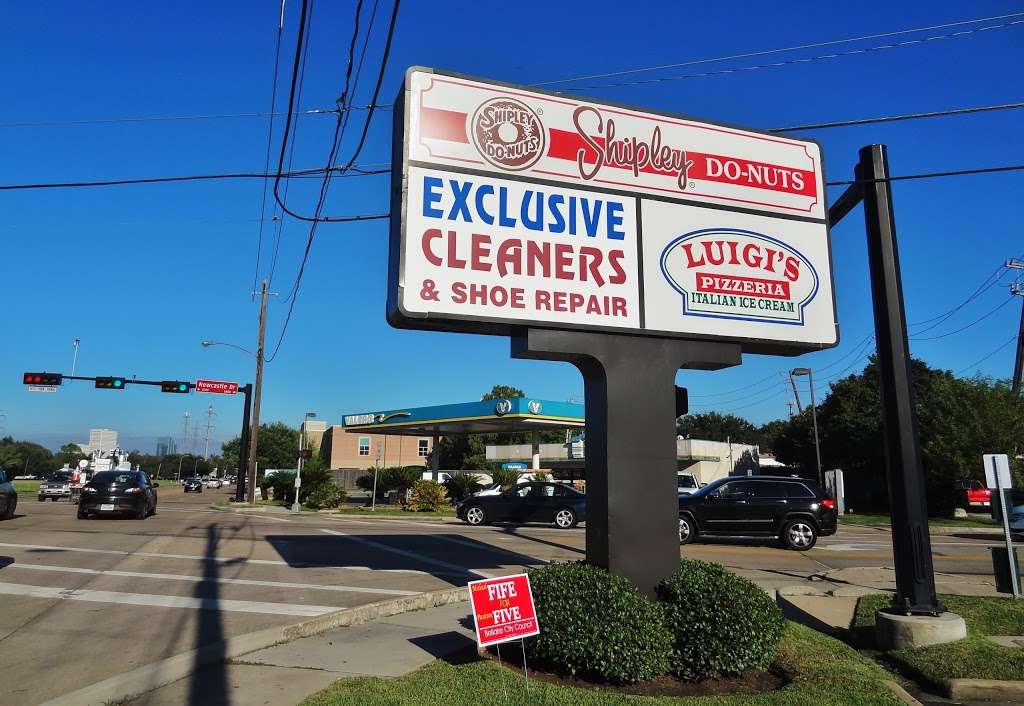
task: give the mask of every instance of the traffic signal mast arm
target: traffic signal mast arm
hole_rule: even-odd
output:
[[[187,381],[169,380],[156,381],[150,380],[129,379],[122,376],[83,376],[65,375],[58,373],[30,373],[26,372],[23,376],[23,383],[27,385],[47,385],[52,386],[61,385],[63,380],[72,380],[93,381],[99,389],[124,389],[128,384],[156,386],[160,387],[162,392],[188,394],[196,386],[192,383]]]

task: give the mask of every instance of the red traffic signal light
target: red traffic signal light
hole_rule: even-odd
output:
[[[124,377],[95,377],[95,387],[101,389],[124,389],[126,383]]]
[[[58,386],[62,384],[62,374],[58,373],[38,373],[26,372],[23,376],[23,384],[28,385],[51,386]]]
[[[163,381],[161,384],[161,392],[170,393],[189,394],[191,386],[190,383],[183,381]]]

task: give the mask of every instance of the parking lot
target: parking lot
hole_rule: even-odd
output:
[[[466,583],[477,577],[510,573],[547,561],[583,559],[585,528],[562,530],[543,525],[469,527],[453,519],[354,517],[308,513],[301,515],[232,512],[211,507],[213,501],[230,496],[232,489],[185,495],[180,488],[165,484],[160,490],[158,514],[143,521],[128,519],[77,519],[70,503],[40,503],[23,496],[16,519],[0,523],[0,660],[5,669],[0,704],[36,704],[119,673],[235,635],[302,620],[342,608]],[[808,553],[785,551],[763,541],[705,540],[683,547],[683,555],[718,562],[771,588],[846,568],[893,566],[888,531],[843,527]],[[939,576],[992,576],[988,548],[999,543],[997,535],[933,536],[934,559]]]

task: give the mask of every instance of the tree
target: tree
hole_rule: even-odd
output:
[[[490,392],[484,394],[481,398],[482,401],[520,398],[526,397],[524,391],[512,386],[494,384]]]
[[[296,467],[299,431],[279,421],[271,424],[261,424],[258,435],[256,460],[259,469],[291,469]],[[222,444],[222,454],[226,469],[236,470],[241,444],[240,436]]]
[[[451,475],[445,483],[449,497],[454,501],[457,502],[471,495],[482,488],[482,480],[481,476],[470,473],[456,473]]]
[[[23,441],[15,441],[12,437],[8,436],[0,440],[0,467],[5,468],[11,476],[25,474],[42,475],[49,476],[55,469],[53,465],[53,454],[46,448],[33,442]]]
[[[761,438],[757,428],[750,422],[744,418],[729,414],[721,414],[713,411],[699,414],[686,415],[677,422],[677,433],[687,438],[703,439],[723,442],[728,440],[734,443],[757,444]]]

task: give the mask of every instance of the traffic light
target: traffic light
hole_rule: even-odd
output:
[[[686,415],[688,412],[688,389],[676,386],[675,389],[675,406],[676,418]]]
[[[26,372],[23,376],[23,384],[27,385],[50,386],[58,386],[62,384],[62,374],[58,373],[36,373]]]
[[[183,381],[161,381],[161,392],[170,393],[188,394],[190,391],[190,383]]]
[[[101,389],[124,389],[126,383],[124,377],[95,377],[95,387]]]

